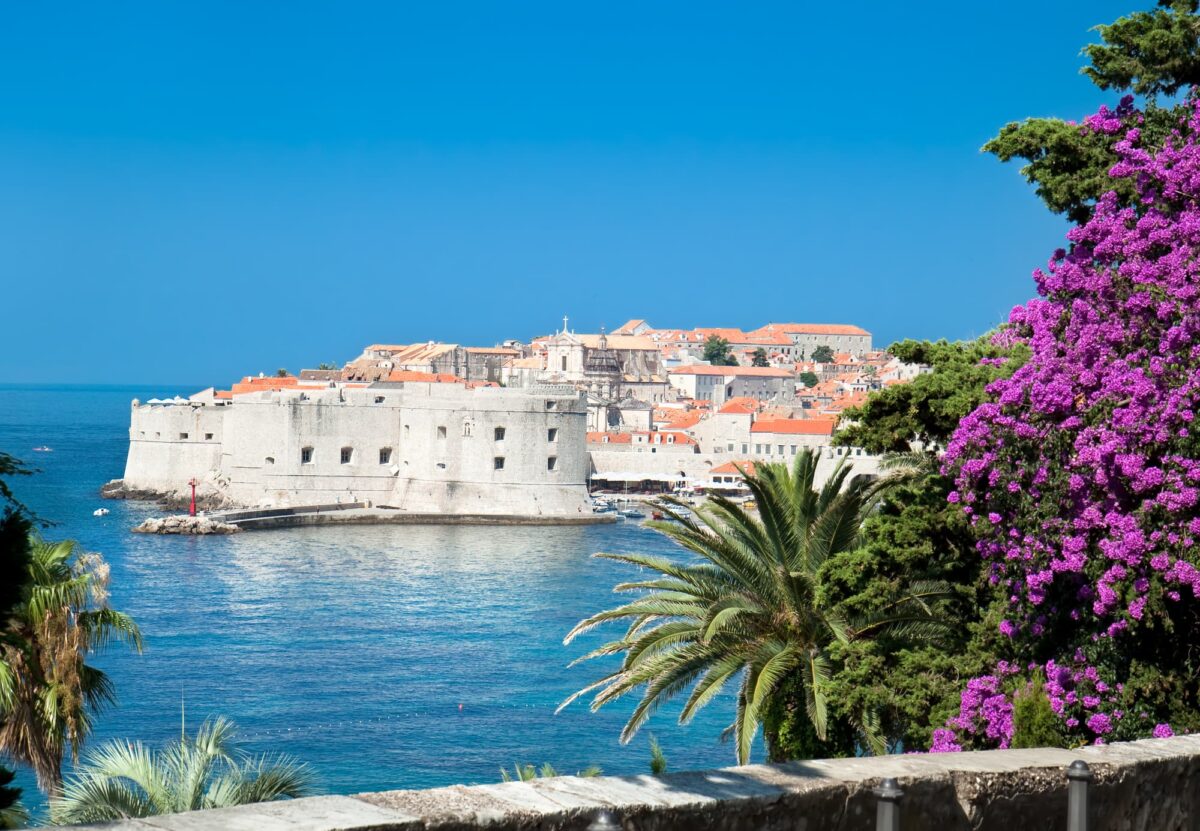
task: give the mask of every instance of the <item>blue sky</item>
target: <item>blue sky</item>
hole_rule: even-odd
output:
[[[1045,210],[1012,167],[977,152],[1004,122],[1032,115],[1080,116],[1109,99],[1078,74],[1090,28],[1141,7],[1131,2],[849,3],[168,3],[10,3],[0,30],[0,296],[0,382],[225,383],[244,374],[350,359],[367,343],[439,340],[483,345],[550,332],[566,313],[581,331],[643,317],[660,326],[756,326],[769,320],[854,322],[871,330],[881,346],[903,337],[970,337],[990,328],[1034,291],[1029,274],[1056,247],[1067,226]]]

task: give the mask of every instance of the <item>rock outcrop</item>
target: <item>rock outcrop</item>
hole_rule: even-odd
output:
[[[238,533],[242,530],[236,525],[221,522],[202,516],[177,515],[160,518],[149,518],[132,530],[136,533],[158,534],[203,535],[214,535]]]

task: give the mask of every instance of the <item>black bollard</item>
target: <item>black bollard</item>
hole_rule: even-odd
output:
[[[1068,781],[1068,831],[1088,831],[1088,798],[1089,784],[1093,779],[1093,775],[1088,765],[1080,760],[1076,760],[1068,768],[1066,774]]]
[[[899,804],[904,792],[899,788],[896,778],[886,778],[881,782],[880,786],[873,791],[877,798],[876,831],[900,831],[900,808]]]

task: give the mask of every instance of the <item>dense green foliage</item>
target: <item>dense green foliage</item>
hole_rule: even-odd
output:
[[[747,763],[755,732],[768,715],[767,746],[771,758],[781,758],[785,752],[776,739],[801,731],[771,707],[785,690],[791,706],[789,713],[809,723],[817,741],[839,741],[844,728],[852,730],[854,744],[879,752],[884,748],[876,714],[865,708],[834,716],[831,689],[837,651],[863,641],[887,638],[889,643],[921,642],[941,632],[927,605],[941,595],[944,587],[934,583],[904,585],[864,616],[829,602],[819,583],[823,566],[833,557],[858,547],[863,522],[893,482],[852,477],[844,456],[819,490],[814,488],[819,453],[806,450],[797,455],[792,469],[783,464],[760,465],[745,479],[757,506],[757,513],[717,495],[691,517],[667,508],[671,520],[648,524],[700,558],[686,565],[669,558],[629,554],[598,555],[642,569],[646,574],[615,589],[638,595],[627,604],[591,616],[572,628],[565,641],[611,620],[628,622],[626,633],[578,660],[623,655],[619,668],[571,696],[562,706],[594,690],[593,710],[639,689],[643,693],[621,736],[627,742],[662,703],[692,687],[679,719],[685,723],[731,680],[739,680],[732,733],[738,762]]]
[[[768,357],[764,348],[756,348],[752,353],[752,366],[757,367],[768,367],[769,365]]]
[[[286,757],[249,757],[237,748],[235,726],[224,718],[206,721],[192,738],[184,735],[157,752],[138,742],[111,741],[88,752],[82,764],[65,783],[62,794],[50,802],[51,819],[57,824],[94,823],[125,818],[135,818],[210,808],[216,808],[304,796],[311,792],[311,777],[307,768]]]
[[[931,372],[918,376],[908,383],[889,387],[873,393],[861,407],[847,410],[843,419],[846,424],[835,436],[835,444],[864,448],[872,454],[903,453],[921,449],[934,450],[944,446],[961,419],[986,399],[986,385],[996,378],[1009,376],[1022,363],[1027,352],[1024,347],[1006,348],[994,346],[987,337],[974,341],[953,343],[942,340],[936,342],[908,340],[891,345],[888,351],[905,362],[930,366]],[[1010,358],[1002,367],[989,362]]]
[[[1103,42],[1085,47],[1084,53],[1092,63],[1082,71],[1101,89],[1128,90],[1147,97],[1143,128],[1146,137],[1157,144],[1187,116],[1182,105],[1160,107],[1153,99],[1159,93],[1170,95],[1200,80],[1200,20],[1196,15],[1198,0],[1160,0],[1158,10],[1134,13],[1111,24],[1097,27]],[[1122,205],[1136,204],[1135,182],[1112,179],[1107,173],[1118,160],[1113,147],[1120,135],[1082,128],[1078,124],[1055,118],[1033,118],[1008,124],[982,148],[1002,161],[1025,160],[1021,173],[1052,212],[1065,214],[1072,222],[1083,223],[1090,217],[1094,204],[1102,194],[1115,190]]]
[[[1014,731],[1011,747],[1017,748],[1058,747],[1065,745],[1066,739],[1061,729],[1061,721],[1055,713],[1046,694],[1043,680],[1039,677],[1025,689],[1015,694],[1013,711]]]
[[[725,339],[714,334],[707,337],[703,347],[703,360],[714,366],[737,366],[737,359],[731,354],[729,342]]]
[[[806,371],[801,373],[797,376],[799,381],[801,381],[806,387],[810,388],[819,383],[819,377],[814,373],[810,371]]]

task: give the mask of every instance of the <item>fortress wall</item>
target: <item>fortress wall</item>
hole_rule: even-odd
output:
[[[232,405],[134,407],[131,423],[131,442],[125,480],[127,488],[177,493],[192,476],[208,480],[205,487],[244,507],[272,507],[365,501],[418,513],[458,513],[530,516],[571,516],[591,514],[587,499],[586,408],[578,393],[569,389],[546,389],[538,393],[498,388],[467,389],[457,384],[406,383],[347,389],[259,391],[236,396]]]
[[[178,405],[139,405],[131,406],[130,442],[124,477],[125,485],[132,489],[171,492],[184,490],[190,478],[204,479],[219,467],[221,458],[225,415],[229,407]]]
[[[382,501],[393,491],[395,477],[394,463],[399,409],[397,395],[358,395],[366,390],[327,390],[254,393],[237,397],[230,417],[222,470],[228,480],[228,493],[235,503],[253,506],[277,506],[362,501]],[[381,466],[379,449],[391,447],[393,459]],[[346,464],[340,458],[343,447],[352,451]],[[305,462],[304,448],[312,448]]]
[[[468,390],[449,385],[411,384],[406,385],[400,440],[400,472],[393,506],[409,511],[494,514],[565,515],[590,513],[586,490],[586,406],[577,393],[531,393],[495,388]]]

